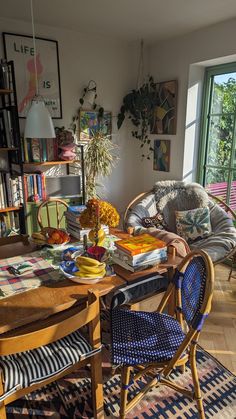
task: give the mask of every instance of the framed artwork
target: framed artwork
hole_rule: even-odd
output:
[[[111,112],[105,111],[104,112],[102,117],[99,117],[99,113],[97,111],[89,110],[79,110],[79,142],[86,142],[90,140],[93,136],[96,131],[102,131],[104,135],[111,135],[112,129],[112,116]]]
[[[3,33],[4,49],[6,60],[14,60],[15,75],[19,117],[25,118],[33,98],[36,92],[36,78],[34,60],[34,55],[33,38],[30,36],[8,33]],[[59,67],[58,46],[57,41],[36,37],[36,59],[37,77],[39,89],[39,95],[43,97],[46,105],[50,113],[52,118],[58,119],[62,118],[62,111]]]
[[[154,109],[153,122],[151,128],[151,134],[167,134],[171,135],[176,134],[177,108],[177,83],[176,79],[171,81],[157,83],[156,102],[157,104]]]
[[[170,171],[170,140],[161,140],[158,139],[154,140],[154,151],[153,170],[168,172]]]

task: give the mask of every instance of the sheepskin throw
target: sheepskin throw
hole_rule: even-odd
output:
[[[201,185],[196,183],[186,183],[182,181],[160,181],[155,184],[154,189],[157,211],[158,212],[162,213],[165,221],[168,226],[168,230],[176,233],[176,226],[175,211],[183,211],[206,207],[208,206],[209,200],[207,193]]]

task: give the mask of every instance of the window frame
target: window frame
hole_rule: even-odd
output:
[[[203,89],[203,97],[201,117],[200,139],[199,144],[198,164],[197,171],[197,181],[205,187],[206,168],[210,167],[218,169],[222,169],[229,172],[228,177],[226,197],[226,202],[229,203],[230,201],[230,196],[231,184],[233,180],[233,175],[236,171],[236,167],[233,167],[234,154],[233,152],[236,148],[236,111],[234,115],[233,132],[231,153],[230,160],[230,164],[226,166],[216,166],[207,164],[208,149],[208,144],[210,121],[210,115],[209,110],[212,102],[213,88],[213,82],[214,76],[230,73],[236,73],[236,62],[224,64],[208,67],[206,68],[205,73]]]

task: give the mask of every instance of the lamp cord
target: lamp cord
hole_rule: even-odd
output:
[[[33,0],[30,0],[31,8],[31,13],[32,31],[33,40],[34,56],[34,62],[35,76],[36,94],[38,97],[39,93],[38,78],[37,71],[37,67],[36,60],[37,56],[36,49],[35,30],[34,22],[33,7]]]

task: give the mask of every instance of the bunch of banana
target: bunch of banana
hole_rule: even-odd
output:
[[[102,263],[94,259],[88,257],[82,256],[80,256],[76,258],[76,265],[79,269],[79,271],[75,272],[75,275],[82,278],[94,279],[98,277],[102,277],[105,276],[106,272],[106,267],[105,263]]]
[[[33,233],[32,233],[31,237],[33,242],[38,245],[42,245],[46,244],[47,239],[45,235],[43,233],[39,232],[35,232]]]

